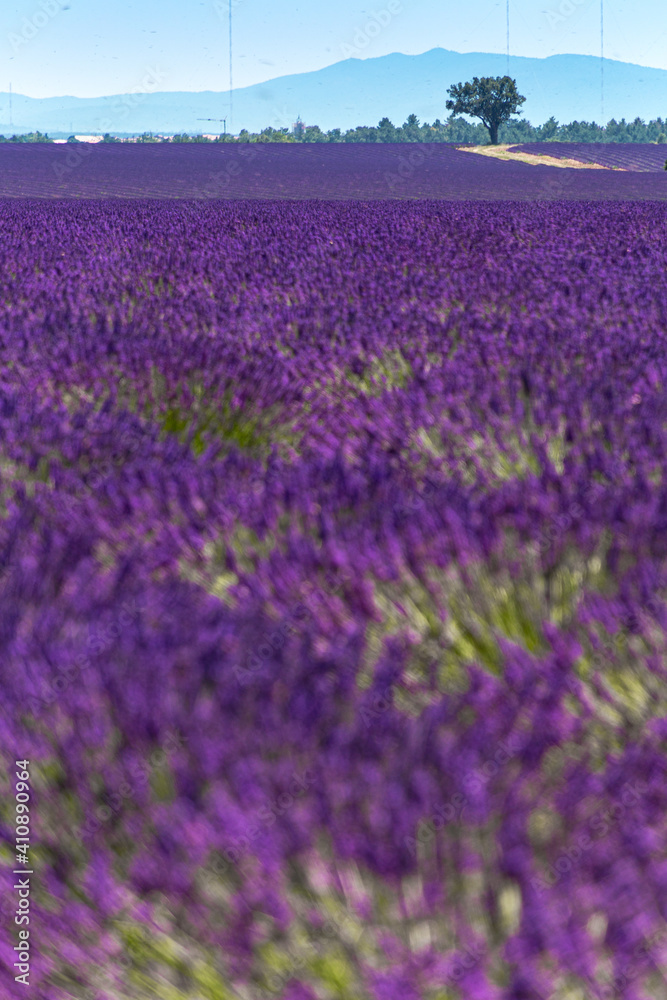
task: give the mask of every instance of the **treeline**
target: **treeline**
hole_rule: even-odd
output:
[[[256,135],[243,130],[236,141],[327,142],[381,142],[385,143],[430,142],[443,142],[480,145],[489,144],[488,132],[481,123],[473,124],[461,116],[450,116],[444,123],[437,118],[432,124],[420,122],[413,113],[401,126],[395,126],[386,116],[375,126],[358,126],[343,133],[339,128],[324,132],[316,125],[308,126],[298,121],[294,130],[268,128]],[[541,126],[532,126],[528,120],[509,121],[499,128],[499,143],[521,143],[546,141],[588,142],[667,142],[667,122],[660,118],[647,122],[639,118],[630,123],[611,119],[604,127],[593,122],[577,121],[561,125],[552,117]]]
[[[210,139],[203,136],[178,135],[168,140],[162,140],[147,133],[136,141],[211,142],[306,142],[417,143],[440,142],[481,145],[488,144],[488,132],[481,123],[473,124],[461,116],[451,116],[444,122],[437,118],[431,125],[427,122],[421,123],[415,114],[411,114],[401,126],[395,126],[386,116],[375,126],[361,126],[345,131],[335,129],[325,132],[317,125],[306,125],[298,120],[294,129],[269,127],[258,133],[251,133],[244,129],[235,137],[228,135]],[[526,120],[509,121],[500,127],[499,143],[523,143],[546,141],[589,142],[667,142],[667,120],[656,119],[647,123],[638,117],[631,123],[611,119],[604,127],[592,122],[577,121],[561,125],[552,116],[545,124],[536,127]]]
[[[32,133],[17,135],[13,135],[10,137],[5,137],[4,135],[0,135],[0,142],[39,142],[41,143],[54,141],[46,134],[37,131]]]
[[[474,124],[459,116],[451,116],[444,122],[437,119],[432,123],[420,123],[417,115],[411,114],[401,126],[395,126],[386,116],[375,126],[361,126],[345,131],[334,129],[324,132],[318,125],[306,125],[298,120],[294,129],[269,127],[258,133],[251,133],[244,129],[237,136],[221,135],[213,139],[202,135],[191,135],[184,133],[168,137],[147,132],[132,139],[120,139],[108,133],[104,135],[102,142],[282,142],[287,143],[304,142],[417,143],[440,142],[481,145],[488,144],[488,133],[482,124]],[[561,125],[552,117],[541,126],[532,126],[528,120],[509,121],[500,127],[499,142],[507,144],[518,143],[560,141],[574,142],[633,143],[667,142],[667,121],[658,118],[647,123],[639,117],[632,122],[610,120],[604,127],[593,122],[577,121]],[[0,142],[53,142],[48,136],[38,131],[24,135],[14,135],[10,138],[0,135]],[[70,136],[67,142],[76,142],[75,136]]]

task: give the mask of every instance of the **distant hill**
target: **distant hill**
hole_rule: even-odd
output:
[[[259,131],[268,126],[289,128],[299,115],[306,124],[318,124],[325,130],[375,124],[386,115],[398,126],[413,112],[423,121],[446,120],[446,90],[450,85],[478,76],[498,76],[506,73],[506,56],[498,54],[458,53],[437,47],[420,55],[393,54],[361,60],[352,58],[313,72],[282,77],[233,91],[233,130]],[[152,132],[171,134],[178,132],[222,132],[222,124],[197,119],[229,117],[229,92],[161,92],[93,98],[58,97],[36,99],[13,94],[13,128],[8,123],[8,93],[0,93],[0,133],[39,130],[50,133]],[[600,122],[600,59],[591,56],[559,55],[543,59],[511,57],[510,73],[527,99],[521,116],[539,126],[553,114],[561,123],[579,120]],[[605,59],[605,119],[648,119],[667,116],[667,71]]]

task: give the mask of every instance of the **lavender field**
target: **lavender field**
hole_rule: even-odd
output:
[[[509,147],[514,151],[536,154],[546,154],[557,158],[574,159],[584,163],[595,163],[612,169],[644,173],[660,171],[664,172],[667,159],[667,145],[650,143],[581,143],[559,142],[521,144]]]
[[[412,200],[416,199],[533,201],[538,200],[667,200],[667,171],[632,167],[612,171],[617,162],[634,163],[647,147],[630,144],[609,144],[598,154],[591,144],[541,143],[510,148],[580,160],[584,156],[611,168],[606,170],[573,169],[491,159],[442,143],[383,143],[297,144],[256,143],[222,144],[22,144],[0,143],[0,198],[89,199],[180,199],[204,201],[252,199],[273,200]],[[665,147],[655,145],[650,157],[666,156]]]
[[[275,200],[5,199],[0,202],[0,614],[3,780],[0,844],[6,872],[17,869],[14,788],[29,771],[31,988],[14,981],[16,895],[8,873],[2,895],[2,996],[87,1000],[562,1000],[667,998],[666,710],[667,460],[667,206],[658,200],[448,201],[283,201]],[[639,184],[647,198],[655,177],[499,163],[464,154],[461,178],[525,177],[519,198],[556,173],[576,174],[571,186]],[[71,179],[72,188],[103,176],[92,156]],[[426,163],[405,180],[412,193],[431,176]]]

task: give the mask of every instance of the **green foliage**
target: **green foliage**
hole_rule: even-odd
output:
[[[237,144],[242,142],[319,143],[353,142],[358,143],[421,143],[442,142],[460,144],[482,145],[488,141],[489,133],[484,124],[471,122],[458,113],[452,113],[447,120],[421,123],[415,114],[410,114],[402,125],[394,125],[388,117],[381,118],[377,126],[361,125],[343,132],[339,127],[324,132],[319,125],[306,125],[299,121],[296,129],[267,127],[257,134],[244,129],[236,136],[227,133],[211,139],[201,135],[178,134],[172,137],[162,137],[146,133],[134,140],[140,142],[227,142]],[[647,123],[638,117],[632,122],[610,120],[605,127],[594,122],[576,121],[561,126],[553,116],[541,126],[533,126],[527,119],[515,120],[510,118],[501,122],[498,129],[498,142],[509,144],[516,143],[564,141],[573,142],[667,142],[667,123],[660,118]],[[10,139],[0,136],[0,141],[52,141],[38,133],[34,133],[38,138],[15,136]],[[121,138],[105,133],[102,142],[121,142]],[[73,136],[68,141],[76,141]]]
[[[400,350],[388,350],[383,357],[369,359],[364,373],[360,375],[355,374],[352,370],[347,370],[344,374],[345,380],[354,387],[355,391],[366,395],[377,396],[394,387],[404,387],[413,374],[411,367],[405,360]]]
[[[19,143],[51,143],[54,141],[46,134],[44,134],[39,131],[19,135],[15,134],[8,139],[3,136],[0,136],[0,141]]]
[[[546,123],[537,130],[541,132],[541,139],[547,141],[555,139],[558,134],[559,125],[554,116],[551,116]],[[525,121],[520,124],[530,127],[530,123]]]
[[[446,107],[454,114],[466,114],[480,119],[489,134],[491,144],[496,145],[498,141],[498,131],[501,124],[509,120],[512,115],[521,113],[520,106],[527,99],[519,94],[514,80],[508,76],[493,78],[476,78],[464,84],[452,85],[447,91],[452,99],[446,102]]]
[[[306,126],[304,130],[303,141],[308,142],[328,142],[327,135],[322,131],[318,125],[314,125],[312,126]]]
[[[272,142],[289,143],[299,141],[295,136],[289,134],[288,128],[276,129],[269,127],[262,131],[256,139],[257,142]]]
[[[218,399],[205,399],[199,386],[195,386],[195,402],[173,402],[160,412],[159,421],[163,433],[177,435],[181,441],[186,441],[191,434],[190,442],[193,453],[199,457],[212,441],[224,442],[255,455],[263,454],[276,439],[276,428],[274,424],[277,414],[272,410],[250,411],[246,408],[239,408],[231,406],[231,394],[228,390]]]
[[[451,142],[462,144],[481,145],[485,144],[488,138],[487,133],[483,125],[470,122],[460,116],[455,116],[451,115],[447,122],[447,134]]]
[[[335,942],[327,945],[322,941],[317,951],[310,942],[295,937],[290,941],[291,947],[289,952],[283,944],[279,945],[272,941],[262,944],[258,950],[261,968],[266,987],[277,994],[291,979],[306,980],[323,990],[322,996],[334,997],[338,1000],[357,1000],[360,994],[356,973],[343,948]]]
[[[196,995],[207,1000],[231,1000],[233,994],[215,966],[214,957],[205,953],[204,949],[197,955],[191,954],[187,948],[178,944],[167,934],[160,933],[134,921],[124,921],[116,924],[116,932],[121,942],[128,971],[126,977],[134,997],[160,996],[166,1000],[185,1000],[193,995],[192,986],[196,987]],[[175,978],[190,984],[186,990],[169,984],[167,980]]]

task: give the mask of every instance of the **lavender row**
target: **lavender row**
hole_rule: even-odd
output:
[[[197,201],[254,199],[271,200],[406,200],[432,198],[450,201],[481,200],[644,200],[665,199],[665,178],[646,168],[606,172],[543,166],[538,170],[525,163],[478,156],[443,143],[223,144],[26,144],[0,143],[0,197],[51,199],[172,199]],[[606,144],[600,156],[621,156],[621,164],[640,163],[643,147],[632,143],[630,153],[618,152],[618,145]],[[528,147],[535,152],[563,155],[556,150],[569,144],[544,143]],[[575,143],[577,159],[584,147]]]
[[[664,423],[665,207],[659,204],[448,205],[434,201],[411,204],[259,204],[188,205],[4,203],[0,256],[1,451],[0,602],[3,762],[30,758],[35,776],[33,847],[41,886],[32,903],[39,944],[32,971],[45,998],[167,995],[398,998],[433,1000],[567,996],[576,987],[593,996],[660,997],[665,911]],[[0,955],[12,997],[13,929],[5,919]],[[11,814],[1,813],[3,848],[11,849]]]
[[[667,154],[667,149],[663,144],[649,143],[580,143],[560,142],[520,144],[509,148],[514,151],[547,155],[559,158],[572,159],[585,163],[595,163],[605,167],[634,172],[651,172],[664,171]]]

